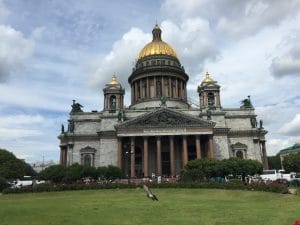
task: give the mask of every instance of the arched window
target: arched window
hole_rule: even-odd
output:
[[[110,109],[116,109],[116,96],[112,95],[110,98]]]
[[[238,142],[236,143],[231,145],[232,151],[232,157],[235,157],[243,159],[247,159],[247,145],[246,145],[242,143]]]
[[[244,157],[243,152],[240,150],[236,152],[236,157],[239,158],[243,159]]]
[[[215,105],[215,98],[213,93],[208,93],[208,105],[211,106]]]
[[[91,162],[91,158],[90,154],[85,154],[84,157],[84,166],[91,166],[92,165]]]

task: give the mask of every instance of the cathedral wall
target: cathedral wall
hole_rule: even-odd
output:
[[[114,131],[115,129],[114,127],[117,123],[118,125],[118,119],[116,118],[104,118],[101,120],[100,129],[96,131]]]
[[[223,115],[221,116],[216,116],[212,115],[212,119],[211,120],[216,123],[216,126],[214,127],[225,127],[226,125],[225,119]]]
[[[112,165],[117,166],[117,152],[118,146],[117,139],[105,138],[104,138],[100,140],[100,151],[99,164],[95,166],[105,166]]]
[[[252,129],[251,123],[250,122],[250,118],[235,118],[231,119],[226,119],[226,121],[227,127],[233,130],[247,130]]]
[[[99,159],[99,155],[100,153],[99,149],[100,149],[99,141],[77,141],[74,143],[73,150],[69,149],[70,157],[72,158],[68,158],[68,160],[70,163],[71,164],[77,163],[81,164],[81,154],[80,150],[88,146],[92,148],[96,149],[95,156],[95,164],[96,168],[98,166],[97,163]],[[73,151],[73,155],[72,153]]]
[[[260,149],[259,143],[258,142],[254,142],[252,137],[238,137],[236,138],[229,138],[230,142],[229,143],[230,149],[229,147],[230,155],[230,156],[234,156],[233,154],[231,145],[239,142],[243,144],[247,145],[246,159],[248,159],[257,160],[261,162]]]
[[[214,143],[214,154],[215,158],[219,160],[226,159],[230,157],[229,153],[229,149],[228,140],[227,136],[215,136],[213,137]]]
[[[96,134],[99,128],[100,122],[96,122],[82,121],[75,121],[74,132],[74,133],[79,134]]]
[[[221,111],[226,112],[227,117],[228,116],[244,116],[255,115],[254,113],[254,109],[248,109],[232,108],[225,108]]]
[[[95,112],[96,113],[92,112],[83,112],[79,113],[73,114],[70,115],[70,119],[77,120],[95,120],[99,119],[99,116],[103,113]]]

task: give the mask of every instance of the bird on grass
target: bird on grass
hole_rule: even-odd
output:
[[[158,201],[158,199],[151,191],[148,187],[148,185],[147,187],[144,183],[143,188],[146,193],[147,193],[147,197],[153,200],[154,201]]]

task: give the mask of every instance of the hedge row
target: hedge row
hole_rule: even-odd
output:
[[[243,190],[260,191],[280,193],[285,194],[289,192],[287,186],[280,184],[267,184],[261,183],[246,185],[241,182],[228,183],[206,182],[202,182],[200,183],[177,183],[149,184],[149,187],[154,188],[195,188],[216,189],[239,190]],[[74,190],[79,190],[102,189],[113,189],[136,188],[141,187],[141,185],[133,184],[113,184],[115,183],[101,184],[94,183],[90,184],[63,184],[59,185],[47,184],[40,184],[34,187],[29,186],[18,189],[14,189],[8,188],[3,190],[3,194],[18,193],[43,192],[63,191]]]

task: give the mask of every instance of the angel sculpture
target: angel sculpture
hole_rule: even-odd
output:
[[[143,187],[144,191],[147,193],[147,197],[153,200],[154,201],[158,201],[157,197],[153,194],[149,188],[144,184]]]

